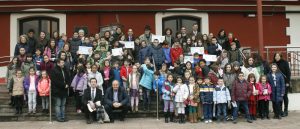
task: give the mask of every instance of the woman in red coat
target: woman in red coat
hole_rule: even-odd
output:
[[[175,40],[174,43],[174,47],[172,47],[170,51],[172,62],[172,64],[178,60],[179,60],[180,55],[184,54],[183,53],[183,50],[180,45],[178,40]]]

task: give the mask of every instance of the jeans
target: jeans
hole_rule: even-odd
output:
[[[282,101],[276,102],[277,101],[272,101],[273,108],[274,112],[274,114],[277,118],[280,114],[281,116],[282,110]]]
[[[211,120],[212,118],[212,104],[203,104],[203,110],[204,116],[204,120]]]
[[[244,107],[243,108],[245,111],[247,120],[250,120],[250,118],[248,106],[248,101],[236,101],[237,107],[236,106],[233,110],[233,118],[234,120],[237,119],[238,115],[238,113],[240,105]]]
[[[227,103],[220,103],[218,104],[217,105],[217,118],[220,119],[221,118],[221,114],[222,112],[224,117],[223,117],[224,119],[227,115]]]
[[[42,101],[42,108],[44,109],[48,109],[49,105],[49,97],[47,96],[43,96],[41,97]]]
[[[66,97],[55,97],[55,104],[56,118],[59,119],[64,119],[65,117],[65,113],[64,115],[65,109]]]
[[[34,112],[36,111],[36,103],[37,105],[36,100],[37,92],[35,91],[28,91],[28,108],[29,112],[35,111]]]
[[[143,104],[144,108],[146,108],[150,106],[151,98],[150,94],[151,90],[148,89],[143,87],[143,91],[142,89],[143,93]]]

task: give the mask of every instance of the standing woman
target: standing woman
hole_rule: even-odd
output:
[[[272,92],[271,98],[273,106],[274,114],[274,119],[281,119],[282,106],[283,97],[285,93],[285,83],[283,75],[281,73],[278,68],[277,64],[273,63],[271,66],[271,71],[268,75],[268,80],[271,86]]]
[[[288,96],[288,91],[290,87],[290,81],[291,73],[289,65],[287,61],[283,59],[283,58],[282,54],[278,53],[277,52],[274,56],[273,64],[274,63],[276,63],[279,69],[283,75],[285,83],[285,85],[286,89],[283,97],[284,107],[284,111],[285,112],[281,113],[282,117],[288,116],[288,105],[289,101]],[[283,105],[281,104],[280,104],[281,106]]]
[[[249,74],[253,73],[255,76],[256,80],[257,79],[256,82],[258,82],[259,78],[258,80],[257,78],[261,77],[260,76],[260,75],[255,66],[254,58],[252,57],[250,57],[246,59],[245,64],[245,65],[241,67],[241,71],[244,73],[244,77],[247,79]]]
[[[51,62],[54,62],[56,60],[58,52],[58,48],[56,46],[55,40],[53,39],[51,39],[48,45],[45,49],[44,51],[44,55],[47,55],[50,59]]]

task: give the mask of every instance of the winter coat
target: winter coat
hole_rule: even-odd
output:
[[[258,90],[257,87],[258,86],[257,83],[251,84],[253,83],[249,83],[249,87],[253,88],[252,89],[251,95],[249,97],[249,101],[254,102],[256,102],[258,98],[258,95],[254,95],[253,93],[255,88],[255,90]]]
[[[172,63],[170,52],[171,49],[169,48],[162,48],[165,56],[165,61],[166,59],[167,63]]]
[[[250,96],[252,92],[252,88],[250,86],[249,88],[249,83],[245,80],[239,81],[241,80],[238,80],[234,81],[232,89],[231,96],[232,101],[248,101],[249,97]]]
[[[224,85],[229,88],[230,91],[232,88],[233,83],[236,79],[236,74],[234,73],[224,73],[223,76],[224,81]]]
[[[260,75],[255,67],[249,67],[247,68],[244,66],[241,67],[241,72],[245,73],[244,74],[245,79],[247,79],[249,74],[253,73],[255,75],[256,81],[257,83],[259,81]]]
[[[268,79],[267,79],[269,83],[271,86],[272,92],[271,96],[271,100],[275,102],[282,102],[283,100],[283,96],[285,93],[286,88],[284,78],[282,74],[278,72],[278,73],[275,74],[275,80],[276,78],[275,83],[273,79],[272,73],[270,73],[267,75]],[[275,84],[276,81],[276,86]]]
[[[41,79],[40,81],[39,79],[38,86],[38,91],[40,96],[49,96],[50,89],[51,81],[50,79]]]
[[[51,58],[51,49],[48,47],[46,47],[44,53],[44,55],[47,55],[51,61],[52,56]],[[56,57],[54,58],[57,58],[58,52],[58,47],[55,47],[55,51],[54,49]],[[52,61],[53,61],[53,60],[52,59]]]
[[[258,100],[262,100],[267,101],[271,100],[271,96],[270,98],[272,91],[270,84],[268,83],[264,85],[261,83],[257,83],[257,88],[259,96],[258,94]],[[263,94],[265,89],[266,89],[268,94],[266,95]]]
[[[24,79],[24,84],[23,82],[25,94],[27,94],[29,90],[30,86],[30,75],[26,76]],[[36,92],[37,91],[39,79],[40,78],[36,75],[34,75],[35,81],[34,83],[35,87]]]
[[[11,90],[12,88],[11,81],[13,81],[13,77],[17,76],[16,75],[16,66],[14,65],[10,66],[10,64],[7,68],[6,79],[7,77],[7,89]]]
[[[166,79],[164,75],[160,75],[157,80],[156,78],[153,82],[153,89],[156,91],[158,85],[158,90],[161,95],[162,91],[162,87]]]
[[[33,61],[35,65],[36,70],[40,71],[41,69],[41,64],[43,61],[43,56],[36,57],[38,56],[34,55],[33,60]]]
[[[140,85],[143,87],[149,89],[147,90],[151,90],[152,88],[152,84],[154,71],[151,70],[147,68],[146,64],[142,64],[144,65],[141,65],[142,70],[143,68],[143,73],[142,77],[140,81]]]
[[[143,47],[145,48],[141,48],[139,52],[139,59],[138,59],[140,64],[143,64],[144,63],[144,59],[147,57],[149,57],[149,47]]]
[[[180,47],[176,48],[171,48],[170,55],[171,55],[172,63],[173,65],[174,63],[175,62],[178,60],[179,60],[180,55],[183,55],[183,49]]]
[[[51,86],[51,92],[54,97],[67,97],[68,95],[68,88],[66,88],[66,85],[70,85],[70,76],[67,71],[66,68],[62,68],[58,66],[57,66],[50,72]]]
[[[21,48],[25,48],[25,52],[27,53],[31,53],[29,51],[29,45],[26,43],[17,43],[15,47],[14,56],[16,56],[20,55],[19,50]]]
[[[236,43],[236,47],[238,50],[241,46],[239,40],[236,39],[238,38],[231,38],[233,39],[226,38],[226,40],[223,45],[222,47],[224,47],[222,48],[228,51],[231,49],[231,43],[234,42]]]
[[[81,39],[79,38],[72,38],[72,40],[70,42],[71,48],[71,52],[72,54],[76,54],[79,49],[79,47],[82,43]]]
[[[183,84],[179,85],[181,84],[176,84],[173,90],[173,91],[175,94],[175,102],[183,102],[188,98],[189,92],[188,88],[186,84]]]
[[[209,85],[205,84],[206,85],[202,85],[200,88],[200,98],[202,103],[205,104],[212,104],[213,102],[213,95],[214,87],[213,85]]]
[[[36,68],[35,67],[35,66],[33,62],[26,62],[28,61],[24,62],[22,66],[21,67],[22,72],[25,77],[28,76],[30,67]]]
[[[76,90],[80,91],[81,95],[83,95],[83,91],[87,88],[87,80],[88,82],[87,76],[88,75],[84,74],[81,76],[80,76],[77,74],[76,74],[72,81],[71,86],[75,92]]]
[[[228,51],[228,57],[229,63],[232,63],[236,61],[240,63],[241,65],[242,63],[242,57],[239,50],[238,49],[232,50],[232,49]]]
[[[120,104],[125,106],[125,107],[129,106],[130,102],[129,104],[129,98],[124,88],[119,86],[118,91],[118,99],[119,103],[122,103]],[[113,104],[113,102],[114,92],[112,87],[111,87],[107,88],[107,89],[105,93],[104,99],[105,107],[107,106],[112,108]]]
[[[286,61],[282,59],[277,62],[276,61],[273,63],[276,63],[279,69],[284,76],[283,75],[285,82],[286,83],[290,83],[291,73],[290,66],[289,68],[289,63]]]
[[[161,46],[157,45],[159,46],[156,46],[152,45],[149,49],[149,54],[150,52],[149,56],[154,59],[156,67],[157,66],[159,66],[163,64],[166,59],[165,55]]]
[[[46,70],[49,75],[50,73],[54,68],[54,64],[52,62],[48,61],[46,64],[46,62],[42,62],[40,66],[41,66],[41,71]]]
[[[123,87],[123,82],[120,75],[120,68],[114,68],[112,69],[113,73],[113,76],[114,74],[113,80],[117,80],[119,82],[119,86]]]
[[[218,84],[215,88],[215,90],[213,92],[213,101],[217,103],[216,104],[222,103],[226,103],[231,100],[231,98],[230,93],[228,89],[225,85],[221,86],[218,86]]]
[[[28,44],[29,51],[28,52],[32,54],[34,54],[36,49],[37,41],[35,38],[31,37],[28,36],[27,44]]]
[[[222,48],[218,43],[214,45],[212,43],[209,47],[208,45],[208,54],[213,55],[217,55],[218,57],[221,53]],[[219,48],[221,50],[216,50]]]
[[[21,77],[18,81],[17,77],[13,77],[13,81],[12,79],[11,84],[13,86],[12,89],[12,96],[15,96],[24,95],[24,86],[23,85],[24,81],[24,77]]]
[[[122,80],[124,81],[122,78],[125,77],[123,78],[128,79],[129,74],[132,72],[132,67],[128,66],[128,68],[127,68],[124,66],[122,66],[120,70],[120,74]]]
[[[162,99],[165,100],[173,100],[172,91],[173,93],[174,84],[172,82],[166,81],[165,81],[163,86],[162,89],[162,94],[163,92]]]

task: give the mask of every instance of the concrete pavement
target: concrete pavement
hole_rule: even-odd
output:
[[[244,119],[240,118],[238,124],[232,124],[232,122],[222,123],[218,123],[214,122],[209,124],[202,123],[204,122],[194,124],[186,123],[187,124],[169,123],[164,123],[163,118],[156,120],[155,118],[127,119],[123,122],[116,120],[114,124],[109,123],[103,124],[94,123],[87,125],[84,120],[72,120],[68,122],[62,123],[54,122],[51,124],[46,121],[36,121],[14,122],[0,122],[0,129],[197,129],[201,128],[218,129],[222,128],[223,129],[234,129],[232,128],[239,129],[241,128],[246,129],[296,129],[300,127],[300,111],[291,111],[288,117],[286,117],[281,120],[274,119],[268,120],[262,120],[258,119],[258,120],[251,124],[246,122]]]

